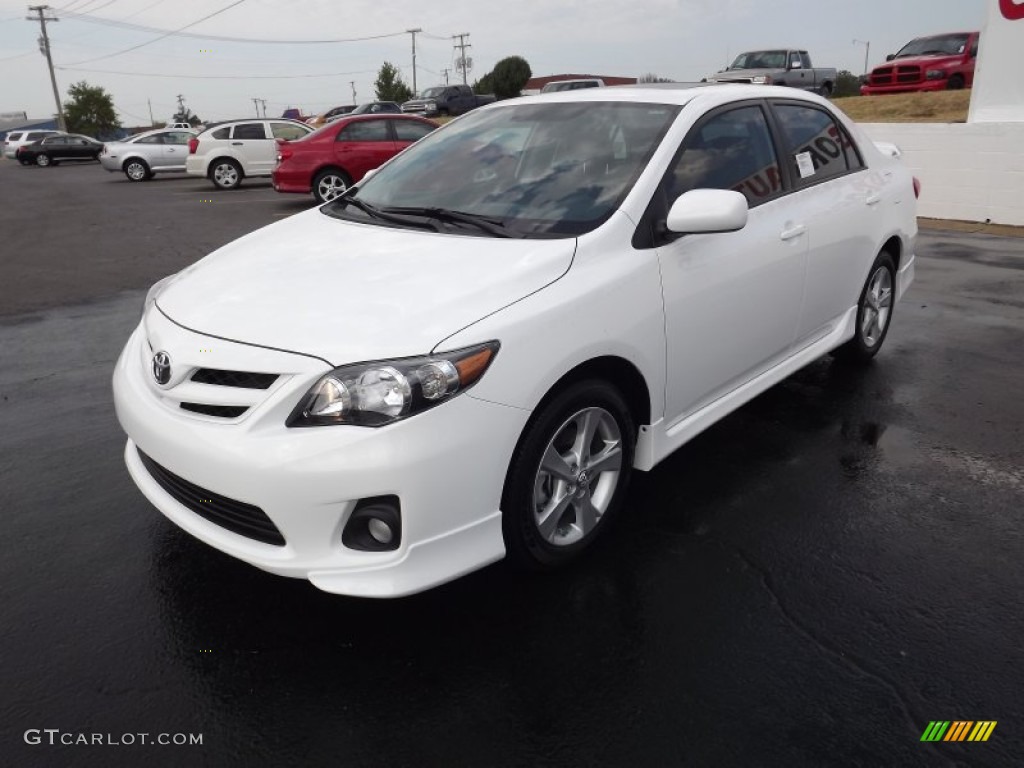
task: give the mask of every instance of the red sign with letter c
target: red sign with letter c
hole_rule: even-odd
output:
[[[1024,4],[1019,3],[1014,0],[1000,0],[1000,9],[1005,18],[1009,20],[1019,20],[1024,19]]]

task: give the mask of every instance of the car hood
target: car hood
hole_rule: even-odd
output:
[[[894,66],[915,65],[924,67],[935,64],[936,60],[943,59],[952,59],[961,58],[961,55],[955,54],[944,54],[939,54],[917,55],[894,59],[878,66],[874,69],[893,67]]]
[[[557,280],[569,270],[575,250],[576,239],[521,240],[459,236],[352,223],[327,216],[317,209],[294,216],[238,239],[178,274],[158,295],[157,306],[173,321],[194,331],[233,340],[316,356],[336,365],[367,360],[426,354],[451,334]]]

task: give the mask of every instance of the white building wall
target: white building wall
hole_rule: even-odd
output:
[[[924,217],[962,220],[1024,226],[1024,123],[911,124],[876,123],[859,125],[873,141],[893,142],[903,151],[902,161],[921,180],[922,190],[918,213]]]

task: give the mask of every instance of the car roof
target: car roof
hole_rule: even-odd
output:
[[[556,102],[593,102],[654,103],[683,106],[697,99],[724,103],[746,99],[758,99],[770,97],[821,103],[822,99],[806,91],[778,86],[754,85],[731,83],[645,83],[551,92],[503,101],[481,107],[487,110],[525,103],[548,104]]]

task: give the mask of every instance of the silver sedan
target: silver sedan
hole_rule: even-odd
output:
[[[113,172],[122,171],[131,182],[149,180],[157,172],[185,171],[186,158],[189,152],[189,141],[197,135],[197,131],[182,129],[159,129],[138,134],[121,141],[107,142],[99,158],[102,166],[107,170]]]

